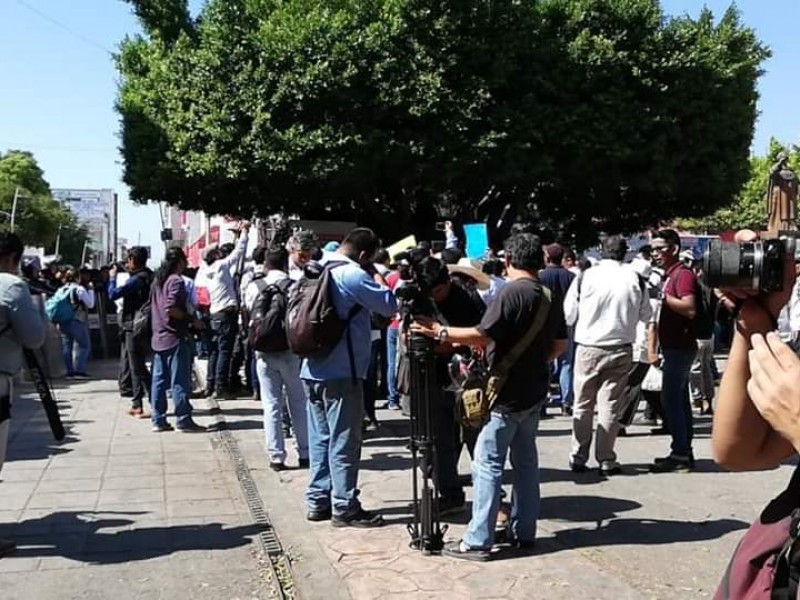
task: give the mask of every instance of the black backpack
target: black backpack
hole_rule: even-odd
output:
[[[345,333],[351,320],[360,309],[360,305],[355,305],[346,319],[340,319],[333,303],[330,288],[334,285],[331,274],[332,269],[348,263],[335,261],[322,266],[317,263],[309,263],[304,270],[304,274],[294,286],[289,296],[287,309],[286,330],[289,348],[296,354],[302,357],[319,357],[328,355],[339,342]],[[352,349],[348,339],[348,350],[352,356]]]
[[[152,315],[151,313],[155,282],[150,284],[148,299],[139,308],[134,314],[132,326],[132,336],[135,344],[143,344],[150,345],[152,336]]]
[[[250,347],[258,351],[271,353],[282,352],[289,350],[285,324],[288,302],[288,295],[293,282],[287,278],[276,284],[266,285],[257,298],[250,313],[248,340]]]

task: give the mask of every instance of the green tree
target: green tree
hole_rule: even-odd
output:
[[[494,220],[507,203],[522,218],[534,218],[543,227],[590,241],[598,229],[631,230],[668,218],[706,214],[731,200],[749,176],[748,152],[756,113],[756,81],[768,52],[731,8],[717,22],[708,10],[696,18],[667,19],[657,0],[543,0],[536,2],[465,0],[208,0],[196,22],[189,18],[185,1],[129,0],[147,33],[124,41],[118,62],[121,78],[118,102],[126,182],[135,201],[155,200],[227,214],[294,212],[309,218],[343,218],[368,224],[391,236],[406,231],[429,234],[438,216]],[[495,192],[487,203],[480,203],[489,188]]]
[[[5,230],[10,229],[10,216],[13,209],[14,194],[19,190],[20,197],[17,203],[15,219],[15,231],[26,245],[44,247],[47,252],[53,252],[60,225],[62,229],[62,242],[66,239],[71,239],[82,248],[84,241],[89,238],[86,229],[78,224],[73,214],[52,197],[49,184],[44,178],[43,172],[31,153],[11,150],[4,154],[0,153],[0,213],[1,218],[0,229]],[[80,252],[76,257],[70,242],[62,245],[63,249],[70,252],[68,256],[77,265],[80,260]]]
[[[770,170],[777,161],[779,153],[787,149],[773,137],[766,156],[755,156],[750,158],[750,175],[738,194],[727,206],[723,206],[709,215],[692,219],[678,219],[675,225],[683,229],[699,232],[716,233],[733,230],[750,229],[761,231],[767,227],[766,195]],[[793,146],[788,149],[789,165],[800,174],[800,148]]]

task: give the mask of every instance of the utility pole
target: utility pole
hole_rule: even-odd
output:
[[[54,253],[56,257],[58,257],[60,248],[61,235],[62,227],[63,229],[63,224],[59,224],[57,236],[56,240]]]
[[[17,185],[13,199],[11,215],[10,220],[10,229],[12,233],[15,231],[15,220],[18,200],[20,196],[20,187]]]

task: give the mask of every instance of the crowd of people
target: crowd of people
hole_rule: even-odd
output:
[[[116,308],[120,335],[120,395],[130,397],[130,416],[150,419],[153,432],[203,432],[192,416],[192,397],[207,396],[219,401],[249,396],[262,403],[266,452],[273,471],[287,470],[286,437],[294,439],[300,469],[310,469],[306,497],[308,521],[331,521],[335,527],[375,527],[384,524],[379,513],[365,509],[359,501],[358,474],[363,434],[380,430],[375,403],[383,397],[389,410],[408,411],[407,335],[411,332],[434,339],[436,373],[434,474],[441,516],[465,509],[465,496],[457,465],[465,447],[472,461],[473,515],[464,538],[445,547],[445,554],[472,560],[488,560],[499,521],[506,524],[518,547],[533,545],[540,504],[536,434],[554,401],[572,420],[572,445],[565,462],[576,475],[590,470],[591,443],[599,472],[612,478],[624,469],[614,445],[633,422],[658,426],[671,436],[670,450],[649,465],[653,473],[693,470],[693,406],[706,415],[715,412],[715,350],[734,344],[733,360],[739,371],[747,367],[735,294],[706,287],[697,258],[681,248],[679,234],[667,228],[653,233],[649,245],[632,251],[620,235],[602,239],[600,260],[579,259],[572,250],[557,243],[545,245],[532,233],[512,233],[500,251],[490,252],[480,261],[465,259],[449,222],[445,248],[437,252],[425,242],[391,257],[370,229],[356,228],[340,241],[321,245],[313,231],[294,231],[288,241],[260,246],[247,257],[251,224],[242,222],[233,243],[208,250],[199,269],[190,269],[182,249],[170,247],[160,267],[150,270],[146,248],[132,247],[125,263],[97,271],[47,268],[27,259],[20,264],[22,244],[14,234],[0,234],[1,357],[0,380],[0,452],[5,450],[13,376],[21,367],[19,351],[41,345],[48,319],[59,329],[67,377],[88,378],[89,337],[87,313],[101,300]],[[325,293],[343,331],[323,353],[299,356],[289,342],[293,325],[287,314],[294,292],[313,277],[330,277]],[[466,427],[455,418],[464,367],[479,360],[506,373],[487,420],[479,427]],[[400,289],[412,283],[421,289],[433,308],[409,323],[402,320]],[[502,504],[501,482],[508,453],[514,470],[511,505]],[[736,438],[715,444],[725,461],[738,462]],[[750,388],[740,372],[741,389],[723,388],[741,404]],[[205,381],[200,381],[193,364],[197,357],[208,358]],[[168,393],[174,402],[175,425],[167,420]],[[36,306],[35,295],[50,297]]]

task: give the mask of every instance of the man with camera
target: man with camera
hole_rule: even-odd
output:
[[[488,560],[493,543],[505,461],[510,450],[514,474],[512,510],[512,530],[520,547],[531,547],[534,543],[540,507],[538,459],[536,444],[541,405],[546,401],[549,387],[549,363],[567,349],[567,334],[562,311],[557,304],[551,304],[545,316],[538,313],[549,305],[543,299],[547,295],[537,275],[544,262],[541,242],[538,236],[528,233],[516,233],[505,242],[505,258],[509,282],[489,308],[478,327],[446,327],[429,319],[419,318],[413,329],[430,337],[456,345],[487,346],[490,372],[529,334],[536,333],[531,343],[527,345],[510,368],[489,417],[478,437],[473,464],[473,514],[464,538],[445,547],[444,554],[459,558],[480,561]],[[538,332],[533,329],[537,322],[542,325]]]
[[[450,361],[455,354],[467,355],[471,350],[463,344],[453,344],[446,340],[442,340],[434,347],[437,355],[436,375],[440,394],[435,421],[436,464],[435,469],[440,496],[439,513],[443,515],[463,510],[465,497],[458,475],[458,462],[462,448],[460,428],[454,417],[455,396],[448,366]],[[481,301],[476,302],[470,292],[453,281],[447,267],[438,258],[426,257],[414,267],[421,290],[429,290],[437,313],[437,322],[446,327],[475,327],[481,322],[484,311]]]
[[[654,234],[651,245],[652,254],[657,264],[665,270],[660,317],[658,327],[658,336],[663,356],[663,380],[661,397],[668,430],[672,438],[671,453],[666,457],[656,459],[649,469],[654,473],[669,472],[688,472],[695,466],[692,448],[693,428],[693,416],[689,393],[690,372],[697,350],[696,326],[698,283],[695,273],[680,260],[680,238],[675,230],[665,229]]]
[[[122,308],[119,321],[123,337],[124,353],[127,359],[132,385],[133,396],[128,414],[141,417],[144,413],[143,402],[146,393],[149,397],[151,386],[151,376],[146,363],[150,348],[147,340],[136,342],[133,332],[133,323],[136,313],[149,299],[153,276],[151,271],[147,267],[148,254],[146,248],[138,246],[130,249],[125,265],[129,277],[123,286],[117,286],[117,266],[111,269],[107,286],[107,293],[110,301],[122,300]]]

